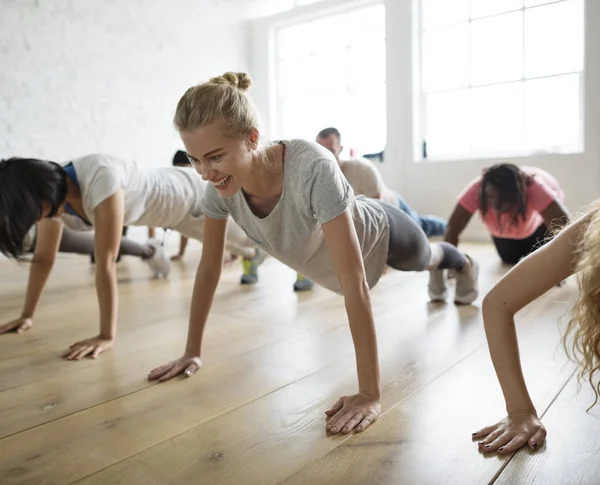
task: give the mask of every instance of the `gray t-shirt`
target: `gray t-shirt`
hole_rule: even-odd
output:
[[[353,219],[363,258],[368,284],[371,289],[380,278],[386,264],[389,240],[389,224],[386,213],[378,202],[361,196],[356,197],[331,153],[316,143],[302,140],[281,141],[286,147],[283,167],[284,175],[283,192],[278,202],[270,214],[262,219],[253,214],[241,189],[232,198],[221,198],[212,184],[207,185],[203,206],[204,215],[217,219],[225,219],[230,215],[254,242],[272,256],[304,276],[337,293],[341,293],[341,287],[329,255],[321,225],[336,218],[349,208]]]

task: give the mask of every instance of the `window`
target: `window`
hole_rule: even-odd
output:
[[[582,93],[583,65],[583,0],[420,0],[420,66],[419,129],[423,142],[423,158],[478,157],[531,153],[540,151],[569,153],[583,151]]]
[[[370,6],[279,29],[276,34],[277,118],[277,136],[283,138],[302,138],[313,140],[321,129],[332,126],[338,128],[342,134],[343,144],[361,154],[381,151],[384,147],[386,132],[385,68],[385,8],[381,5]]]

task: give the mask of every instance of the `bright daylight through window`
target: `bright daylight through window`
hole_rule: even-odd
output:
[[[430,159],[484,157],[488,156],[545,152],[573,153],[583,150],[583,0],[421,0],[419,13],[420,79],[417,129],[421,136],[423,155]]]
[[[277,136],[284,138],[297,138],[314,139],[319,130],[332,125],[340,130],[344,141],[348,141],[358,155],[382,151],[385,145],[386,123],[385,8],[380,4],[281,28],[277,33],[277,62],[276,66],[277,84]]]

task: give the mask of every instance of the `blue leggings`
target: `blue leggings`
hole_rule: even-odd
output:
[[[438,236],[444,235],[447,224],[446,220],[436,216],[431,215],[421,216],[412,208],[409,206],[400,194],[396,193],[396,196],[399,208],[408,215],[423,229],[427,237]]]

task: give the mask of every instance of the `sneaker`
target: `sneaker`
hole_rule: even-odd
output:
[[[166,279],[170,271],[170,263],[169,259],[165,253],[164,248],[158,240],[153,238],[148,240],[148,245],[154,248],[154,252],[151,257],[143,260],[145,262],[149,265],[153,272],[155,277],[163,276]]]
[[[428,291],[431,302],[445,302],[447,297],[447,290],[445,277],[444,270],[440,269],[430,270],[430,277],[428,285]]]
[[[478,277],[479,267],[476,261],[467,255],[465,255],[469,260],[471,264],[469,268],[462,271],[455,271],[456,279],[456,287],[455,302],[461,304],[470,304],[478,298]]]
[[[252,285],[258,283],[258,275],[257,271],[259,266],[263,263],[266,258],[266,253],[257,248],[255,256],[251,259],[242,259],[243,267],[243,273],[240,279],[240,284]]]
[[[308,291],[312,289],[314,285],[314,284],[310,279],[306,278],[299,274],[297,274],[297,279],[293,286],[294,291],[300,292],[303,291]]]

